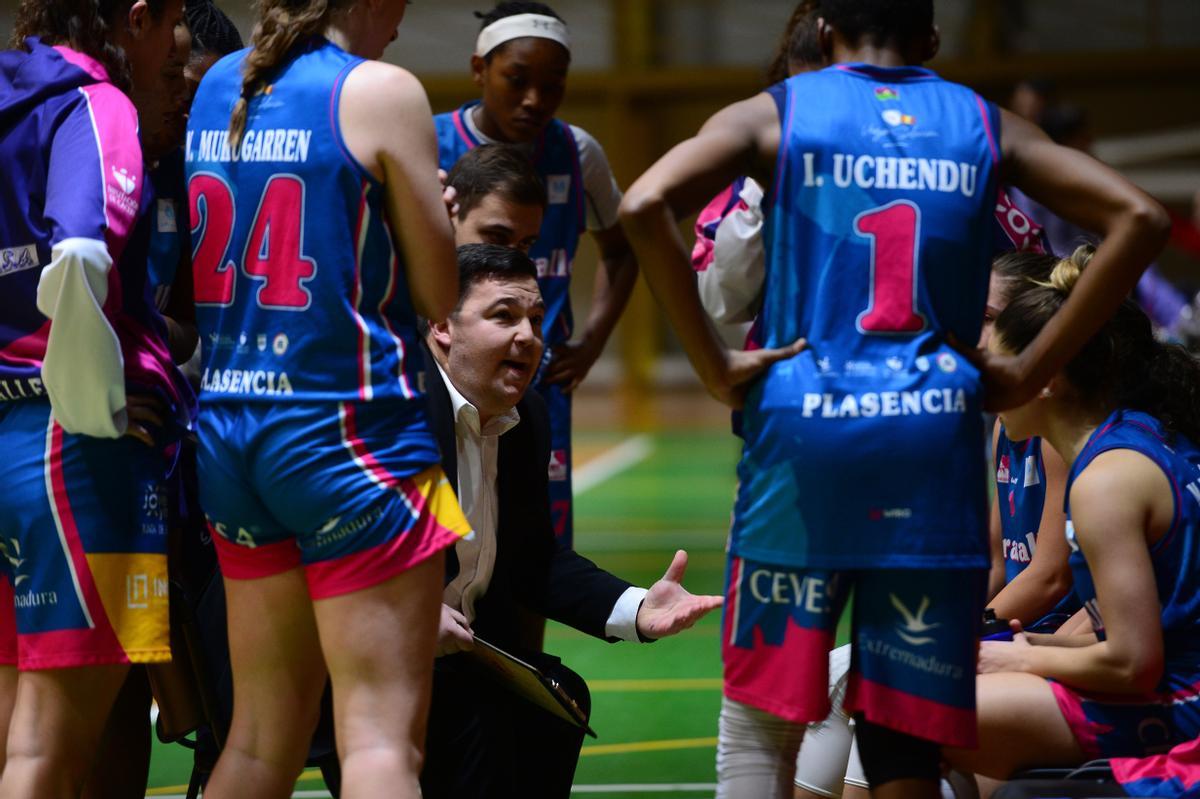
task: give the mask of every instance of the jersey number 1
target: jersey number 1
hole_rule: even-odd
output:
[[[898,200],[886,205],[863,212],[854,219],[855,234],[871,239],[870,306],[857,317],[857,326],[860,332],[870,334],[909,334],[923,331],[927,320],[917,311],[917,286],[920,209],[910,201]]]
[[[266,184],[254,218],[242,261],[242,270],[248,277],[262,281],[256,299],[260,307],[275,310],[305,310],[311,304],[311,294],[303,284],[315,276],[317,269],[315,260],[303,256],[304,222],[304,183],[291,175],[275,175]],[[233,303],[237,279],[234,261],[225,261],[235,225],[235,204],[231,189],[225,181],[213,174],[201,173],[194,176],[189,185],[190,218],[197,224],[192,232],[199,240],[193,256],[193,276],[196,305],[227,306]]]

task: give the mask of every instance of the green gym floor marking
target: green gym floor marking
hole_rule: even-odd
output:
[[[650,645],[607,644],[553,623],[547,630],[548,647],[587,679],[593,694],[592,725],[600,737],[585,744],[576,775],[576,793],[636,797],[711,797],[720,691],[719,615],[712,615],[682,635]],[[629,436],[621,433],[585,432],[576,435],[576,446],[600,457],[615,449],[603,480],[591,483],[576,499],[576,548],[607,569],[636,584],[647,586],[662,575],[677,548],[689,551],[686,586],[695,593],[722,593],[724,566],[724,548],[735,485],[736,441],[724,430],[698,430]],[[181,746],[155,744],[148,797],[183,796],[190,773],[191,752]],[[306,770],[297,785],[296,797],[328,797],[317,770]]]

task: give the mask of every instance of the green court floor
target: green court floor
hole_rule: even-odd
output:
[[[714,614],[680,636],[650,645],[608,644],[551,623],[545,645],[588,680],[593,696],[593,726],[600,739],[586,740],[576,776],[576,795],[635,797],[699,797],[712,795],[717,715],[720,698],[719,614]],[[721,593],[723,578],[724,548],[735,483],[736,441],[727,432],[711,430],[674,432],[633,437],[626,434],[591,432],[576,435],[576,447],[584,456],[576,480],[585,486],[576,503],[576,548],[604,567],[634,583],[647,586],[662,574],[676,549],[687,549],[690,559],[685,584],[692,592]],[[157,746],[152,760],[150,796],[182,795],[190,767],[190,752],[177,746]],[[326,796],[319,775],[307,773],[297,787],[297,796]]]

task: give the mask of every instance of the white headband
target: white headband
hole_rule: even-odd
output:
[[[567,27],[561,20],[550,16],[535,14],[520,14],[502,18],[483,29],[478,37],[475,54],[482,58],[499,46],[514,39],[529,37],[548,39],[559,43],[570,51],[570,39]]]

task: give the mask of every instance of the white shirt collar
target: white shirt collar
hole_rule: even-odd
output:
[[[492,418],[485,427],[481,429],[479,411],[458,390],[440,363],[434,359],[450,397],[456,426],[462,426],[475,435],[501,436],[520,423],[520,416],[515,406],[505,413]]]

